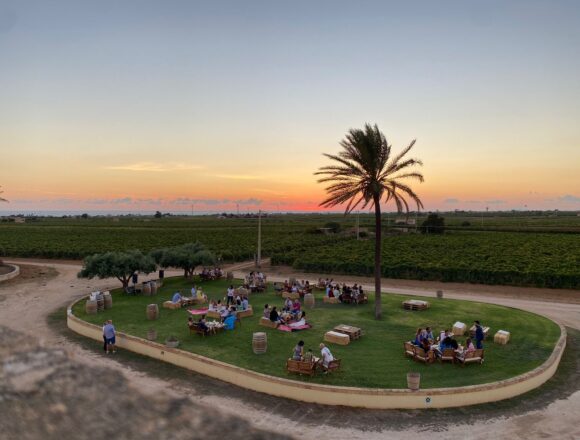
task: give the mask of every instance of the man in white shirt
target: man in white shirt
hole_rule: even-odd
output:
[[[324,343],[321,343],[319,347],[320,347],[321,351],[321,359],[320,361],[325,368],[328,368],[330,362],[334,360],[334,358],[329,349],[325,345]]]
[[[196,299],[197,297],[197,290],[195,285],[194,285],[191,290],[191,295],[193,299]]]
[[[233,303],[235,290],[234,291],[233,285],[229,285],[231,286],[227,289],[227,304],[228,306]]]

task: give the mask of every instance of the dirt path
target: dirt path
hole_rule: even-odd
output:
[[[75,277],[80,267],[77,263],[28,263],[41,267],[49,265],[58,271],[58,275],[33,278],[8,285],[0,284],[0,322],[5,326],[40,337],[45,343],[65,346],[76,358],[89,365],[102,365],[122,371],[133,385],[146,393],[169,393],[176,396],[189,396],[211,408],[218,408],[228,413],[240,414],[259,428],[278,429],[302,438],[335,439],[416,439],[420,438],[439,439],[467,438],[471,439],[502,438],[580,438],[576,415],[580,412],[579,374],[577,360],[570,360],[567,372],[571,381],[555,386],[561,398],[552,398],[547,404],[540,392],[519,400],[473,408],[427,411],[374,411],[340,408],[334,408],[303,404],[247,391],[188,372],[176,372],[175,368],[126,354],[113,358],[103,356],[92,342],[74,338],[65,331],[59,332],[47,323],[47,317],[56,309],[66,306],[71,300],[94,290],[117,286],[117,280],[80,280]],[[543,314],[576,329],[580,328],[580,305],[485,295],[479,292],[452,292],[446,289],[446,297],[498,303],[513,306]],[[391,292],[431,296],[436,289],[432,287],[427,290],[414,286],[384,286]],[[281,275],[269,275],[271,279],[285,277]],[[304,279],[311,279],[313,275],[304,275]],[[168,276],[181,273],[168,272]]]

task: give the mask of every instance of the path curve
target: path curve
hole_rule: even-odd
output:
[[[440,439],[466,438],[466,427],[455,423],[442,423],[437,426],[430,426],[428,432],[417,432],[416,418],[408,419],[409,430],[390,429],[388,425],[380,425],[378,413],[368,412],[368,429],[337,427],[336,417],[341,417],[345,410],[327,408],[320,411],[314,408],[298,405],[289,405],[282,399],[270,398],[271,406],[257,405],[252,401],[253,393],[228,392],[228,387],[214,384],[215,394],[210,387],[201,395],[196,387],[180,380],[178,386],[170,386],[162,379],[80,346],[54,330],[47,322],[47,316],[56,309],[64,307],[73,300],[93,290],[110,288],[119,285],[117,280],[80,280],[75,277],[80,268],[78,263],[37,262],[20,259],[13,262],[53,267],[59,272],[58,276],[44,283],[34,280],[7,287],[0,285],[0,322],[9,327],[41,338],[45,343],[65,346],[75,357],[88,365],[103,365],[123,371],[132,384],[146,393],[169,393],[176,396],[195,396],[196,400],[229,413],[244,414],[246,419],[261,428],[284,427],[285,431],[302,438],[335,439],[415,439],[419,438]],[[580,430],[575,421],[580,409],[580,392],[576,391],[567,398],[554,401],[546,408],[511,417],[482,418],[481,422],[470,425],[468,437],[473,439],[497,437],[528,438],[580,438]],[[515,307],[541,314],[572,328],[580,329],[580,305],[482,296],[475,294],[447,293],[445,297],[493,303]],[[384,285],[385,290],[397,293],[426,296],[434,296],[434,288],[426,289],[391,287]],[[325,419],[312,420],[308,417],[314,412],[325,414]],[[408,417],[402,412],[397,412],[397,417],[404,423]],[[225,268],[241,275],[241,266]],[[277,409],[280,405],[291,412],[281,414]],[[167,271],[167,276],[182,275],[177,271]],[[272,281],[284,277],[268,276]],[[312,275],[303,274],[305,279],[310,279]]]

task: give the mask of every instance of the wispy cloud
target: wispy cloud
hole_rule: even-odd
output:
[[[460,200],[456,198],[448,198],[444,200],[443,199],[443,203],[450,204],[456,204],[460,202]]]
[[[507,202],[505,200],[495,199],[493,200],[486,200],[485,203],[490,204],[503,204]]]
[[[213,176],[215,177],[224,179],[239,180],[260,180],[264,179],[264,177],[256,175],[236,174],[217,174]]]
[[[284,196],[285,194],[285,193],[273,190],[261,188],[253,188],[252,191],[260,192],[275,195],[280,196]]]
[[[136,163],[130,164],[106,166],[105,169],[112,170],[139,172],[162,172],[183,171],[198,170],[204,168],[199,165],[176,163],[164,163],[142,162],[138,162]]]
[[[574,195],[568,194],[558,198],[559,201],[576,203],[580,203],[580,197]]]

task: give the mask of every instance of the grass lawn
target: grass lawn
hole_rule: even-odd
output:
[[[189,292],[191,282],[179,277],[165,280],[164,285],[154,297],[128,296],[119,291],[113,291],[113,308],[95,315],[85,315],[83,300],[73,308],[75,316],[100,326],[107,319],[112,319],[118,331],[145,338],[148,328],[156,328],[160,343],[173,334],[179,339],[181,349],[270,375],[311,382],[348,386],[391,388],[406,388],[406,373],[410,371],[421,372],[421,388],[451,387],[478,384],[505,379],[533,369],[548,358],[560,334],[559,327],[550,320],[531,313],[506,307],[465,301],[430,299],[431,308],[420,312],[404,311],[400,302],[410,297],[383,293],[383,321],[375,321],[372,294],[368,305],[322,304],[322,292],[315,292],[317,303],[315,309],[307,309],[307,318],[313,328],[304,331],[288,333],[259,326],[258,323],[265,303],[282,307],[283,301],[270,286],[266,293],[251,294],[250,301],[254,308],[254,316],[243,318],[241,327],[209,337],[190,335],[186,323],[189,315],[185,309],[171,310],[161,308],[163,301],[169,300],[175,291]],[[484,365],[470,365],[463,367],[446,363],[425,365],[412,361],[403,355],[403,342],[412,339],[418,327],[430,326],[435,333],[457,321],[471,325],[474,319],[479,319],[483,325],[491,327],[491,338],[484,342],[485,360]],[[353,325],[363,329],[364,337],[346,346],[328,344],[334,356],[342,359],[341,370],[328,376],[318,375],[312,378],[286,374],[285,363],[299,339],[305,340],[305,349],[312,348],[315,355],[319,355],[318,344],[323,341],[324,333],[339,324]],[[209,282],[196,282],[210,298],[220,299],[224,297],[228,283],[224,280]],[[268,332],[268,352],[257,356],[252,351],[252,333],[258,331]],[[510,344],[504,346],[493,343],[493,334],[500,328],[511,332]],[[159,303],[161,317],[156,321],[148,321],[146,317],[146,304]],[[461,344],[465,338],[458,338]]]

